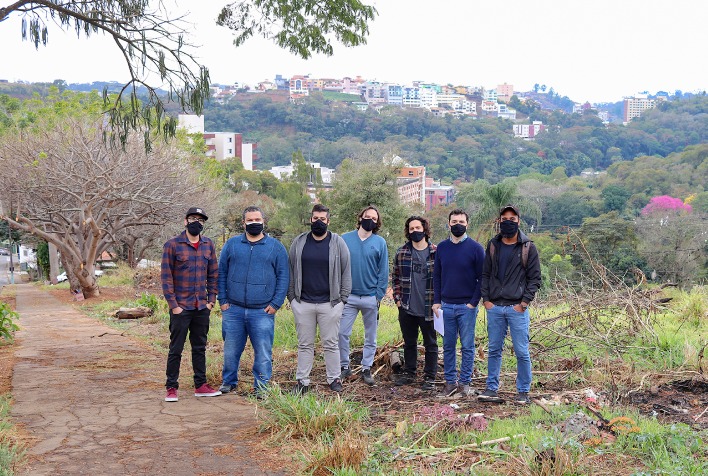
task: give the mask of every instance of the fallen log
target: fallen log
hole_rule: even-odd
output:
[[[153,311],[151,308],[147,307],[140,306],[140,307],[131,308],[121,307],[113,316],[119,319],[136,319],[153,315]]]

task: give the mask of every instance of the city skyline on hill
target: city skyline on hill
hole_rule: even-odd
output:
[[[708,65],[695,56],[696,47],[708,43],[708,32],[701,23],[708,13],[708,5],[680,0],[669,3],[664,0],[597,1],[590,4],[541,0],[532,4],[518,0],[504,2],[451,0],[435,4],[421,0],[372,1],[380,13],[371,24],[367,45],[348,49],[336,43],[334,57],[316,56],[306,62],[262,39],[253,39],[237,49],[233,45],[231,32],[214,24],[221,3],[205,5],[187,16],[194,24],[192,42],[201,45],[196,54],[210,70],[212,82],[226,84],[237,82],[254,84],[280,74],[286,77],[309,74],[314,77],[362,77],[383,82],[409,83],[416,80],[438,83],[493,88],[505,82],[511,84],[519,91],[530,91],[536,82],[578,102],[615,102],[643,91],[694,92],[705,90]],[[50,82],[59,78],[71,83],[127,79],[127,69],[117,49],[108,39],[100,36],[78,39],[73,31],[51,30],[48,45],[37,50],[28,42],[21,41],[20,16],[14,16],[4,21],[0,29],[0,40],[7,57],[0,68],[0,79]],[[174,11],[185,11],[177,5]]]

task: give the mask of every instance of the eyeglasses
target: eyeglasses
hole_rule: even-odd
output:
[[[202,224],[202,226],[205,222],[205,219],[200,217],[188,217],[187,219],[188,223],[198,222]]]

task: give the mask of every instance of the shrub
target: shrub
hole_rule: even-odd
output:
[[[11,308],[6,302],[0,302],[0,337],[9,341],[13,340],[14,336],[14,331],[18,330],[19,328],[15,322],[20,316],[14,311]]]

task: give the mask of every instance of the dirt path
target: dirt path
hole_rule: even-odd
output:
[[[18,343],[12,385],[14,402],[11,414],[33,439],[28,461],[21,474],[36,475],[61,474],[242,475],[285,474],[280,471],[259,467],[256,462],[267,464],[269,459],[248,443],[256,438],[254,408],[241,397],[232,395],[210,398],[195,398],[191,388],[181,388],[179,403],[164,403],[164,358],[143,344],[85,316],[32,285],[18,285],[16,299],[22,330],[17,333]],[[182,372],[192,372],[183,365]]]

